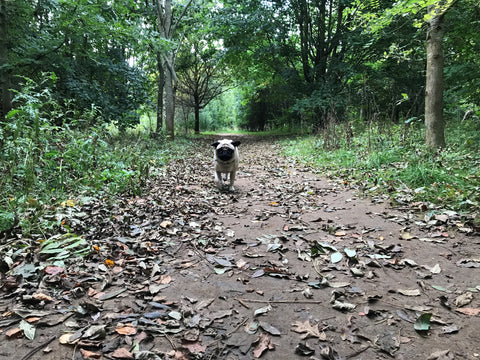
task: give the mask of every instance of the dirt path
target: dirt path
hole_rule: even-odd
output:
[[[480,359],[480,277],[479,236],[465,236],[467,230],[456,213],[447,213],[425,218],[411,211],[388,208],[386,204],[360,198],[340,181],[327,181],[322,175],[278,155],[279,147],[272,139],[241,137],[242,162],[234,193],[221,192],[214,187],[209,140],[198,140],[198,151],[170,164],[146,197],[120,200],[113,204],[97,202],[86,203],[77,219],[70,219],[72,228],[83,235],[96,251],[85,260],[69,265],[61,275],[47,273],[36,281],[2,292],[0,325],[4,334],[18,326],[21,316],[37,316],[35,340],[5,336],[0,345],[0,358],[27,359],[135,358],[140,359],[278,359]],[[51,301],[32,297],[36,292],[52,297]],[[425,327],[425,331],[414,330],[416,326]]]

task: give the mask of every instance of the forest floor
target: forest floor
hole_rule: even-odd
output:
[[[326,179],[322,174],[280,154],[280,146],[273,138],[235,137],[240,140],[241,163],[234,193],[217,190],[213,181],[211,139],[198,139],[194,154],[189,151],[163,169],[147,194],[141,197],[119,198],[113,203],[95,199],[63,209],[65,223],[93,249],[92,254],[61,267],[40,267],[45,260],[37,253],[24,260],[24,280],[12,276],[3,278],[0,293],[0,358],[61,360],[68,359],[364,359],[480,359],[480,237],[477,229],[470,228],[460,214],[450,211],[422,212],[422,203],[395,209],[385,198],[365,198],[345,181]],[[43,275],[27,280],[25,265],[32,262]]]

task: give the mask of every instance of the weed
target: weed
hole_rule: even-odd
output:
[[[335,141],[340,147],[325,151],[323,135],[303,137],[283,142],[285,154],[295,157],[310,165],[326,171],[330,176],[342,178],[351,184],[366,188],[371,188],[388,193],[394,198],[403,192],[409,192],[409,201],[425,201],[455,209],[478,208],[480,201],[480,169],[480,152],[478,146],[480,142],[480,123],[477,119],[450,123],[446,133],[449,147],[439,151],[428,149],[423,144],[423,128],[420,123],[410,124],[391,124],[383,134],[378,129],[357,128],[349,142]],[[343,132],[337,131],[336,136],[348,136]],[[407,131],[404,127],[410,127]]]
[[[47,210],[55,207],[57,203],[80,194],[95,196],[110,197],[120,193],[135,195],[140,194],[151,177],[155,175],[157,169],[165,164],[176,152],[175,148],[183,139],[167,145],[162,138],[153,139],[131,132],[112,136],[105,126],[92,127],[76,126],[90,121],[92,113],[76,114],[77,119],[73,123],[67,113],[52,97],[48,87],[54,76],[46,74],[44,82],[38,84],[26,78],[22,91],[17,92],[14,100],[15,108],[8,114],[5,122],[0,125],[0,168],[5,169],[0,176],[0,232],[8,230],[14,225],[12,218],[17,214],[19,218],[19,225],[25,234],[49,232],[60,223],[53,221],[47,221],[44,215]],[[58,119],[63,119],[62,123],[58,124]]]

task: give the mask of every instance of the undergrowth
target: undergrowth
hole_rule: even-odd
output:
[[[447,126],[446,133],[447,147],[438,151],[427,148],[424,144],[424,130],[422,124],[390,124],[382,128],[356,127],[351,124],[336,125],[335,137],[332,141],[332,131],[314,136],[302,137],[284,142],[284,153],[317,168],[328,176],[339,178],[370,195],[388,195],[395,202],[408,205],[417,202],[427,203],[455,210],[472,211],[478,210],[480,203],[480,122],[479,117],[473,117],[467,120],[450,122]]]
[[[73,120],[70,114],[52,98],[48,84],[37,84],[26,78],[22,91],[18,91],[14,99],[15,109],[9,112],[4,123],[0,124],[0,166],[3,170],[0,175],[0,233],[8,230],[15,226],[19,226],[24,234],[39,233],[59,225],[54,221],[46,221],[42,216],[61,204],[76,204],[82,198],[107,198],[121,193],[132,195],[140,194],[151,177],[180,150],[176,151],[176,147],[184,146],[181,139],[167,143],[162,137],[154,139],[142,134],[120,134],[114,137],[103,124],[86,127],[80,124],[90,123],[99,109],[92,108],[91,113],[85,113]],[[53,80],[47,77],[44,82]]]

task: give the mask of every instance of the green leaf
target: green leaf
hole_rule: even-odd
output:
[[[414,329],[418,331],[428,331],[430,328],[430,322],[432,315],[432,313],[425,313],[421,315],[420,315],[416,321],[414,325]]]
[[[35,327],[26,321],[22,319],[19,325],[19,328],[23,330],[24,334],[27,339],[32,340],[35,338],[35,331],[36,331]]]
[[[331,254],[331,262],[334,263],[334,264],[339,262],[343,259],[343,255],[339,252],[334,252],[336,253]]]
[[[351,258],[355,258],[357,254],[356,251],[357,250],[346,248],[345,247],[344,251],[347,256],[347,257]]]

